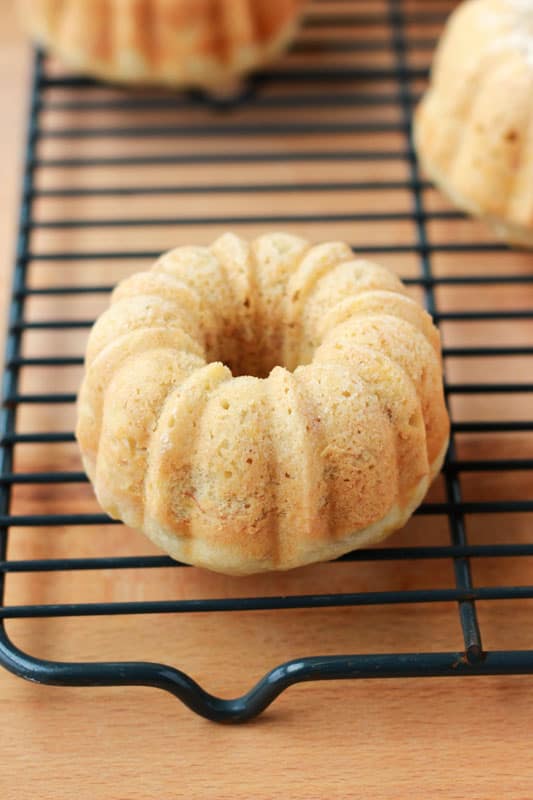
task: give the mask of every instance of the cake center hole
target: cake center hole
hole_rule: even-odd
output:
[[[230,368],[234,376],[248,375],[259,378],[266,378],[275,366],[287,366],[284,362],[284,343],[286,331],[277,309],[264,309],[262,313],[250,314],[250,305],[245,302],[242,317],[231,328],[227,328],[224,335],[219,340],[217,358]]]

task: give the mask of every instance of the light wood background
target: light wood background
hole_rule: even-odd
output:
[[[525,800],[533,795],[533,677],[362,681],[300,685],[289,690],[258,720],[241,727],[220,727],[197,718],[169,695],[150,689],[64,689],[33,685],[0,671],[0,793],[4,800],[72,800],[145,800],[173,798],[332,800],[401,800],[409,797]],[[34,655],[68,660],[114,658],[160,660],[184,668],[210,690],[229,697],[240,693],[272,666],[295,655],[461,648],[461,636],[454,604],[426,606],[267,613],[18,621],[7,626],[15,642]],[[9,576],[7,602],[57,602],[217,596],[453,586],[452,564],[437,562],[323,565],[278,577],[236,580],[193,570],[114,572]],[[11,0],[0,0],[0,282],[3,308],[12,265],[28,73],[28,52],[15,24]],[[141,536],[118,527],[95,529],[17,529],[12,536],[13,558],[153,552]],[[533,647],[532,604],[516,603],[479,605],[486,647]],[[17,488],[12,499],[14,513],[55,513],[97,510],[86,485]],[[442,289],[439,300],[444,308],[532,307],[532,291],[520,286],[479,290]],[[530,497],[530,473],[468,475],[462,484],[466,499]],[[530,395],[512,397],[456,398],[454,412],[462,419],[530,417]],[[531,436],[463,436],[458,443],[463,458],[532,457]],[[532,365],[523,358],[494,363],[451,359],[447,367],[452,380],[522,380]],[[472,542],[531,541],[531,523],[522,514],[472,519],[469,528]],[[531,323],[522,322],[491,330],[490,324],[444,326],[446,345],[486,342],[488,337],[521,344],[533,341]],[[73,444],[54,448],[18,448],[17,470],[78,469],[79,460]],[[477,584],[531,583],[531,560],[508,560],[504,565],[489,559],[473,566]],[[68,307],[56,299],[27,304],[30,318],[73,315],[90,317],[105,299],[69,300]],[[418,518],[396,537],[396,544],[447,543],[446,519]],[[72,424],[72,408],[44,408],[22,409],[21,430],[66,429]],[[469,271],[531,270],[530,255],[472,257]],[[23,376],[23,389],[34,392],[53,380],[50,390],[75,391],[80,371],[66,373],[58,387],[58,370]],[[478,225],[463,222],[434,224],[436,236],[473,237],[484,234]],[[86,242],[69,234],[41,234],[40,247],[83,249]],[[58,350],[57,334],[28,336],[28,351]],[[35,271],[35,284],[74,278],[65,270]],[[116,210],[108,203],[88,204],[71,212],[103,216]],[[461,270],[460,259],[442,257],[435,262],[442,275]],[[62,345],[62,352],[81,353],[83,332]],[[91,269],[75,275],[80,282],[107,278]],[[390,228],[378,235],[409,238],[408,228]],[[41,212],[60,215],[70,208],[48,204]],[[131,231],[132,247],[144,245],[144,232]],[[380,197],[350,198],[376,208]],[[399,266],[406,274],[417,270],[407,257]],[[442,483],[436,482],[431,499],[443,499]],[[158,232],[164,246],[177,232]],[[444,202],[433,192],[427,200],[439,208]],[[103,250],[118,234],[104,233]],[[131,263],[115,269],[131,271]],[[218,213],[216,204],[205,213]]]

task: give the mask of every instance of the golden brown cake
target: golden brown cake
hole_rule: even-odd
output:
[[[110,308],[99,317],[88,340],[85,379],[79,395],[77,438],[100,504],[111,516],[143,531],[172,557],[221,572],[239,574],[290,568],[333,557],[377,541],[404,524],[423,498],[444,457],[450,431],[443,395],[439,335],[428,314],[406,295],[401,281],[384,267],[355,257],[347,244],[335,242],[316,245],[287,234],[275,233],[248,242],[228,233],[208,247],[181,247],[162,256],[150,271],[133,275],[115,288]]]
[[[502,239],[521,245],[533,247],[533,66],[533,0],[470,0],[461,5],[450,17],[435,55],[430,87],[417,110],[415,120],[415,144],[425,171],[458,207],[486,221]]]
[[[59,56],[69,67],[79,72],[114,81],[141,83],[161,83],[176,86],[194,86],[222,90],[233,85],[238,77],[276,57],[289,43],[295,31],[303,0],[18,0],[22,20],[37,41]]]

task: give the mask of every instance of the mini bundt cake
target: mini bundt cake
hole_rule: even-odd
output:
[[[111,305],[96,322],[88,341],[85,378],[79,395],[77,436],[86,469],[102,507],[113,517],[141,530],[174,558],[224,573],[241,574],[294,567],[332,558],[382,538],[404,524],[421,501],[441,465],[448,442],[449,424],[443,396],[439,335],[428,314],[409,297],[398,277],[377,264],[355,258],[349,245],[339,242],[315,245],[291,235],[279,233],[262,236],[251,243],[226,233],[209,247],[181,247],[162,256],[150,271],[136,274],[120,283],[113,293]]]
[[[468,0],[451,15],[435,55],[430,87],[415,114],[415,143],[422,165],[429,176],[459,208],[485,220],[501,238],[516,244],[533,247],[533,73],[533,0]]]
[[[153,83],[214,89],[231,87],[238,77],[271,60],[285,49],[295,32],[303,0],[18,0],[23,23],[38,42],[56,54],[71,68],[79,72],[118,82]]]

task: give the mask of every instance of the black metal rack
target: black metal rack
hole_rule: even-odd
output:
[[[21,527],[37,535],[44,526],[104,526],[115,524],[102,513],[48,513],[22,514],[11,510],[16,487],[63,485],[87,480],[79,470],[25,472],[17,467],[17,453],[25,444],[51,446],[74,441],[70,431],[20,429],[20,410],[31,404],[73,406],[74,392],[25,392],[23,378],[30,370],[48,371],[47,389],[64,368],[79,368],[83,359],[62,348],[74,330],[87,331],[92,319],[29,318],[28,307],[35,298],[105,298],[111,284],[79,282],[36,284],[30,278],[39,265],[84,265],[85,276],[97,265],[148,262],[168,245],[160,231],[168,228],[210,232],[218,227],[317,226],[324,231],[368,224],[368,229],[391,233],[387,238],[357,236],[356,252],[415,265],[403,279],[421,294],[438,324],[532,321],[533,309],[503,302],[495,308],[442,308],[439,290],[521,286],[524,302],[533,300],[531,256],[513,253],[448,206],[434,208],[436,194],[420,176],[410,137],[411,109],[422,91],[435,39],[452,3],[441,0],[422,4],[412,0],[314,0],[294,50],[281,65],[254,78],[238,101],[214,101],[197,94],[175,95],[117,90],[59,72],[43,55],[37,55],[33,82],[18,245],[10,310],[0,431],[0,601],[13,575],[84,570],[113,570],[119,581],[121,569],[182,569],[164,555],[120,555],[80,558],[10,557],[11,544]],[[452,413],[452,441],[443,472],[441,499],[427,502],[418,511],[428,522],[442,515],[448,519],[450,544],[397,547],[392,539],[384,546],[353,553],[341,560],[358,564],[367,561],[397,562],[452,560],[455,587],[303,595],[110,602],[4,604],[0,609],[0,665],[32,681],[67,686],[148,685],[168,690],[199,714],[217,721],[237,722],[256,716],[290,685],[301,681],[380,677],[455,676],[533,672],[533,649],[484,650],[475,601],[533,600],[533,586],[506,584],[506,562],[533,556],[533,493],[513,499],[481,499],[464,499],[462,479],[471,472],[483,477],[533,470],[533,444],[524,458],[501,457],[498,451],[477,459],[462,458],[456,437],[467,433],[495,438],[498,434],[520,434],[528,444],[533,418],[524,413],[510,419],[492,399],[532,393],[533,380],[459,382],[447,376],[446,389]],[[243,611],[434,603],[457,603],[464,641],[454,652],[404,652],[296,658],[269,671],[250,692],[235,700],[224,700],[207,693],[185,673],[166,665],[146,662],[64,663],[42,660],[22,652],[6,634],[5,620],[49,617]],[[502,340],[495,328],[492,342],[444,340],[444,360],[521,359],[532,367],[533,345]],[[468,520],[484,515],[528,515],[528,541],[507,541],[504,529],[498,543],[469,543]],[[221,214],[213,218],[180,210],[173,216],[150,214],[153,198],[197,198],[220,195]],[[334,194],[356,203],[353,210],[270,211],[269,196],[273,192],[303,198],[311,194],[326,206]],[[145,199],[143,216],[87,215],[76,211],[76,201]],[[151,228],[155,243],[151,250],[106,247],[106,230]],[[136,176],[143,168],[184,169],[204,169],[201,180],[167,179],[136,185]],[[499,558],[502,580],[498,585],[477,586],[471,576],[470,559]],[[454,398],[487,397],[489,419],[463,419],[454,407]],[[31,332],[56,332],[62,335],[53,355],[27,352],[24,345]],[[72,201],[75,216],[44,217],[38,205],[44,201]],[[88,182],[82,176],[117,167],[125,178],[120,186]],[[249,199],[252,212],[223,215],[224,200],[235,194]],[[461,271],[442,274],[434,261],[456,254],[462,258]],[[236,181],[220,183],[204,170],[235,166]],[[362,191],[379,193],[375,210],[357,208],[356,198]],[[480,254],[488,259],[500,253],[497,270],[478,270]],[[50,249],[46,234],[66,233],[64,249]],[[66,172],[65,183],[47,185],[41,176]],[[440,222],[450,226],[444,241],[434,229]],[[103,143],[98,151],[84,150],[86,142]],[[395,224],[412,233],[395,238]],[[189,145],[197,139],[207,143],[202,150]],[[150,116],[170,113],[171,123]],[[278,166],[295,170],[281,178]],[[114,122],[116,115],[126,115],[127,124]],[[71,248],[72,233],[82,242]],[[394,211],[397,196],[406,202]],[[61,124],[49,123],[56,113]]]

